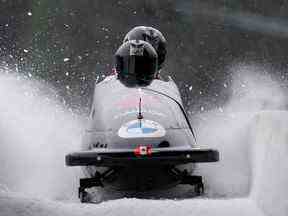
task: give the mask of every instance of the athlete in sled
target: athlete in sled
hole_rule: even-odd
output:
[[[80,179],[79,196],[82,202],[90,201],[86,189],[92,187],[106,187],[118,190],[137,190],[142,191],[172,187],[178,184],[191,184],[195,189],[196,194],[202,195],[204,188],[201,176],[195,176],[183,166],[191,163],[214,162],[219,161],[219,154],[217,150],[211,149],[202,149],[197,147],[193,130],[183,106],[178,88],[171,78],[166,81],[159,79],[159,70],[162,66],[166,52],[164,37],[159,39],[159,31],[153,32],[150,27],[146,33],[141,26],[143,34],[150,34],[150,39],[138,37],[125,39],[124,42],[115,54],[117,75],[107,77],[104,81],[96,84],[90,118],[83,140],[83,150],[66,155],[66,165],[71,166],[83,166],[87,172],[87,178]],[[158,37],[158,45],[151,43],[153,36]],[[159,62],[159,56],[164,54],[164,58]]]

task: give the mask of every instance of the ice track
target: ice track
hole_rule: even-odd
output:
[[[283,216],[288,216],[288,111],[278,111],[276,106],[269,110],[263,111],[256,109],[252,112],[246,111],[217,114],[213,112],[199,116],[197,132],[199,145],[209,145],[219,148],[221,155],[221,164],[200,165],[197,171],[204,176],[207,187],[206,197],[180,200],[151,200],[128,198],[104,202],[96,205],[92,204],[79,204],[71,190],[76,192],[78,170],[65,169],[63,156],[65,152],[77,147],[82,128],[82,121],[68,112],[51,97],[47,97],[44,90],[36,91],[35,83],[21,80],[22,86],[14,76],[5,76],[0,77],[0,143],[0,216],[17,216],[27,215],[32,216],[65,215],[70,216],[109,215],[158,215],[229,216],[256,216],[260,215]]]

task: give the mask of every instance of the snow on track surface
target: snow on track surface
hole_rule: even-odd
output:
[[[246,87],[249,83],[253,86],[252,91],[242,93],[233,99],[221,112],[211,111],[198,116],[194,121],[197,125],[196,131],[199,145],[219,148],[221,162],[214,164],[203,164],[198,166],[197,172],[203,175],[207,188],[205,197],[177,200],[170,199],[156,200],[129,198],[108,201],[98,204],[80,204],[73,192],[77,192],[77,181],[80,174],[77,169],[65,168],[64,163],[64,157],[65,153],[75,149],[78,145],[82,128],[82,121],[70,113],[52,97],[46,95],[46,90],[35,91],[43,84],[19,79],[13,75],[0,75],[0,82],[0,193],[0,216],[12,216],[85,215],[169,215],[181,215],[206,216],[225,215],[244,216],[248,215],[259,216],[263,215],[288,216],[288,111],[278,111],[285,106],[285,94],[276,86],[267,85],[267,80],[262,80],[263,86],[259,85],[261,79],[247,76],[250,81],[245,81]]]
[[[168,215],[183,215],[204,216],[227,215],[231,215],[235,216],[239,215],[244,216],[260,216],[264,215],[258,207],[249,199],[214,200],[208,199],[199,199],[178,201],[168,200],[163,200],[159,201],[155,200],[129,199],[123,199],[106,202],[99,204],[80,204],[64,203],[51,201],[22,198],[16,195],[10,195],[8,197],[3,194],[0,198],[0,202],[1,216],[21,215],[34,216],[46,216],[51,215],[56,216],[60,215],[79,216],[101,215],[110,216],[125,216],[129,215],[133,216]]]

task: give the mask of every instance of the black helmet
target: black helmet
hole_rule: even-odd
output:
[[[127,33],[124,39],[123,43],[128,41],[131,40],[141,40],[145,41],[149,43],[153,46],[156,51],[158,55],[158,70],[161,69],[165,60],[166,54],[166,40],[165,38],[160,31],[156,29],[151,27],[142,26],[138,26],[136,27],[135,27]]]
[[[154,78],[157,71],[157,54],[154,48],[148,43],[144,41],[138,40],[131,40],[121,45],[115,54],[116,62],[116,72],[117,70],[119,80],[125,85],[129,87],[138,86],[144,86],[150,84]]]

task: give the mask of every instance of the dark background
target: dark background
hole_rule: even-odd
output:
[[[60,94],[72,108],[81,107],[88,111],[96,77],[110,74],[114,59],[113,54],[121,44],[124,36],[132,27],[139,25],[145,25],[157,28],[164,34],[168,42],[168,55],[163,73],[172,75],[180,87],[186,107],[197,112],[202,107],[209,109],[222,104],[229,98],[232,74],[229,69],[234,63],[251,62],[271,68],[270,73],[282,82],[287,84],[288,42],[288,1],[284,0],[265,1],[261,0],[199,0],[195,1],[185,0],[86,0],[0,0],[0,67],[22,73],[26,76],[46,81],[56,87]]]

